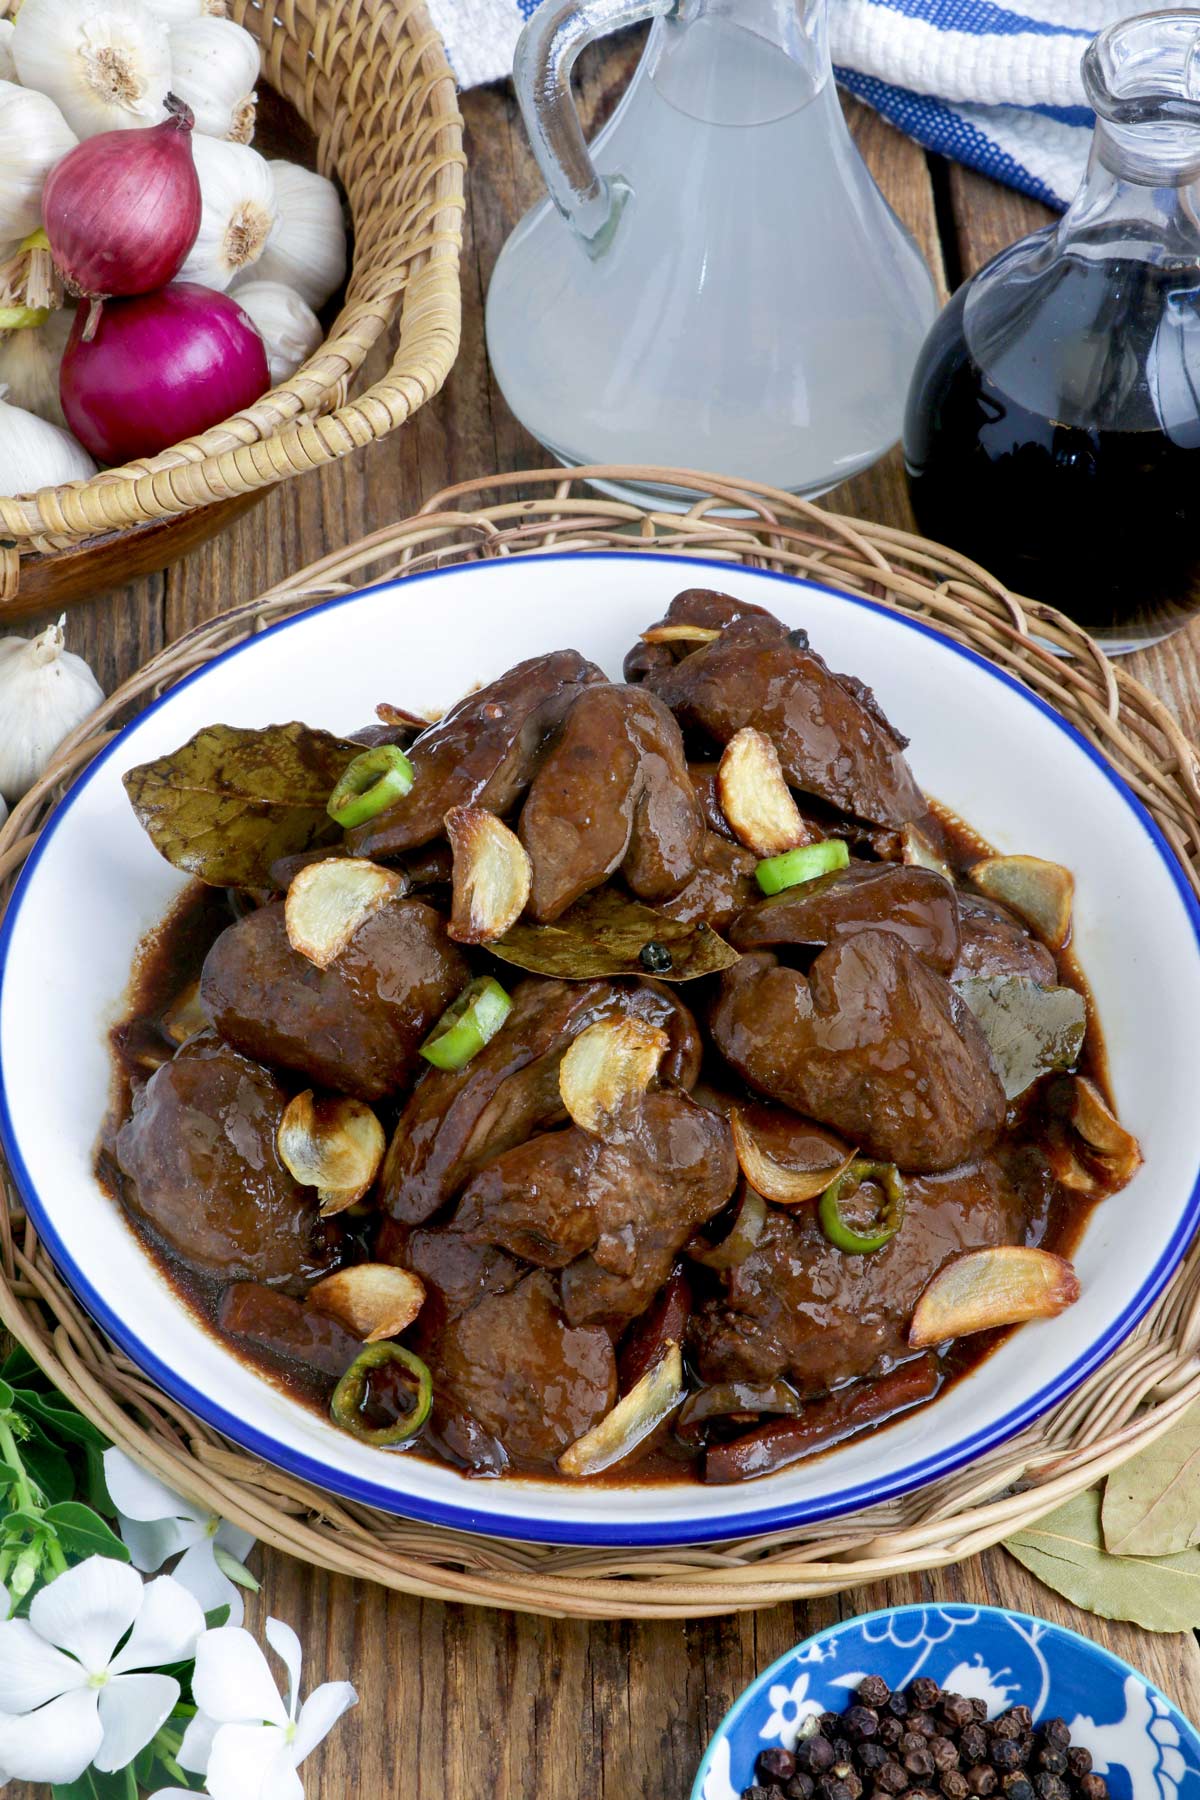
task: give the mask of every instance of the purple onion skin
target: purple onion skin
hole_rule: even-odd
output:
[[[61,366],[59,395],[70,430],[100,463],[114,465],[155,454],[218,423],[257,400],[271,386],[265,344],[246,313],[230,296],[193,283],[177,283],[147,295],[105,302],[93,340],[84,341],[88,308],[80,306]]]
[[[169,118],[156,126],[106,132],[82,141],[55,165],[45,183],[42,202],[43,222],[55,260],[75,291],[87,297],[144,294],[165,285],[176,275],[195,242],[201,222],[201,193],[191,147],[193,116],[186,104],[168,95]]]

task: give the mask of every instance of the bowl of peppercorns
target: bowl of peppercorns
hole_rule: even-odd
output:
[[[1152,1681],[1098,1645],[1063,1627],[1006,1609],[950,1605],[900,1607],[845,1620],[801,1644],[774,1663],[739,1697],[718,1728],[698,1772],[690,1800],[1200,1800],[1200,1736]]]

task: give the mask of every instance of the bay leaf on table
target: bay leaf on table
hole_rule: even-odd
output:
[[[1138,1557],[1108,1554],[1103,1547],[1100,1492],[1094,1488],[1073,1498],[1040,1521],[1005,1540],[1005,1547],[1040,1580],[1078,1606],[1103,1618],[1127,1620],[1154,1632],[1185,1632],[1200,1626],[1200,1548],[1164,1557]]]
[[[1178,1553],[1200,1543],[1200,1405],[1195,1405],[1167,1433],[1110,1474],[1105,1485],[1101,1516],[1105,1548],[1110,1552],[1131,1555],[1162,1556]]]
[[[502,938],[487,945],[490,954],[530,972],[571,980],[654,974],[655,979],[671,983],[686,981],[717,972],[739,961],[739,954],[706,924],[685,924],[637,901],[607,885],[588,893],[552,924],[517,923]],[[641,952],[651,941],[667,948],[672,958],[669,970],[649,969],[640,960]]]
[[[296,722],[254,730],[218,724],[203,729],[177,750],[128,771],[122,780],[136,815],[160,853],[176,867],[215,886],[254,887],[269,885],[269,866],[275,859],[341,840],[343,834],[325,811],[332,788],[363,746]]]

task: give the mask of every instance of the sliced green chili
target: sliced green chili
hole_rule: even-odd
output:
[[[769,896],[826,874],[848,866],[850,858],[846,841],[839,839],[823,840],[759,861],[756,868],[756,877],[761,890]]]
[[[414,772],[411,762],[397,745],[379,745],[354,758],[343,773],[328,799],[327,812],[336,823],[347,829],[366,823],[408,793],[413,784]]]
[[[512,1008],[513,1002],[498,981],[489,976],[474,980],[448,1008],[419,1049],[419,1054],[437,1068],[450,1071],[460,1070],[484,1047],[501,1027]]]
[[[432,1404],[432,1377],[426,1364],[404,1347],[389,1341],[367,1345],[339,1380],[332,1396],[330,1412],[334,1423],[360,1441],[376,1447],[386,1447],[406,1441],[418,1431],[428,1418]],[[371,1371],[390,1362],[401,1363],[417,1381],[417,1392],[413,1408],[393,1425],[372,1429],[363,1422],[361,1410],[366,1396]]]
[[[883,1248],[899,1231],[903,1222],[905,1198],[903,1180],[896,1165],[856,1158],[823,1193],[819,1202],[819,1217],[824,1234],[830,1243],[847,1254],[870,1254]],[[847,1221],[842,1211],[842,1202],[857,1193],[865,1181],[874,1181],[883,1188],[885,1203],[879,1213],[877,1229],[861,1231]]]

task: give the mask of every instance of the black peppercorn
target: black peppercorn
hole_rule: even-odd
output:
[[[1002,1783],[1003,1791],[1008,1800],[1034,1800],[1034,1788],[1027,1774],[1022,1770],[1017,1770],[1005,1776]]]
[[[786,1800],[811,1800],[814,1790],[814,1783],[812,1777],[803,1771],[797,1771],[785,1785],[785,1792]]]
[[[664,974],[673,968],[673,955],[669,948],[658,940],[651,940],[644,945],[639,954],[639,962],[651,974]]]
[[[840,1733],[842,1725],[842,1715],[827,1710],[819,1715],[817,1723],[819,1731],[831,1740]]]
[[[754,1785],[743,1792],[742,1800],[774,1800],[774,1796],[777,1790],[759,1785]]]
[[[1061,1718],[1052,1718],[1043,1722],[1041,1729],[1041,1734],[1044,1741],[1057,1747],[1065,1749],[1070,1743],[1070,1730]]]
[[[818,1775],[829,1769],[835,1760],[833,1748],[828,1739],[819,1733],[805,1740],[803,1738],[797,1745],[795,1756],[796,1765]]]
[[[1037,1751],[1035,1760],[1039,1769],[1054,1775],[1061,1776],[1066,1773],[1068,1762],[1066,1751],[1053,1744],[1047,1744]]]
[[[971,1793],[976,1796],[985,1797],[993,1793],[998,1783],[997,1771],[986,1763],[981,1762],[973,1767],[968,1773],[967,1779]]]
[[[879,1720],[877,1712],[870,1707],[862,1704],[857,1704],[850,1707],[844,1716],[843,1724],[847,1736],[854,1740],[861,1741],[876,1736],[879,1729]]]
[[[772,1781],[783,1781],[789,1779],[796,1771],[796,1762],[793,1753],[784,1748],[768,1748],[760,1753],[756,1762],[756,1771],[759,1776]]]
[[[878,1771],[875,1778],[876,1786],[889,1794],[899,1794],[908,1788],[908,1774],[898,1761],[888,1760]]]
[[[909,1702],[904,1691],[897,1690],[891,1694],[886,1704],[889,1711],[896,1717],[902,1719],[906,1718],[909,1710]]]
[[[1067,1752],[1067,1763],[1070,1772],[1077,1780],[1091,1772],[1093,1764],[1091,1753],[1084,1747],[1080,1745],[1071,1747]]]
[[[989,1725],[990,1732],[993,1737],[1000,1740],[1017,1740],[1021,1735],[1022,1729],[1010,1712],[1000,1716]]]
[[[877,1675],[868,1675],[859,1685],[857,1692],[857,1700],[862,1704],[876,1709],[884,1705],[890,1697],[890,1690],[883,1678]]]
[[[924,1779],[934,1774],[934,1762],[927,1749],[923,1747],[905,1753],[903,1764],[910,1777]]]
[[[943,1697],[938,1709],[943,1720],[953,1728],[962,1729],[975,1718],[971,1702],[967,1697],[949,1692]]]
[[[971,1703],[976,1721],[982,1723],[986,1721],[988,1714],[987,1704],[983,1699],[977,1698],[972,1698]]]
[[[937,1770],[942,1773],[959,1765],[959,1754],[956,1745],[949,1737],[938,1735],[928,1739],[927,1747]]]
[[[1011,1708],[1008,1715],[1017,1723],[1022,1732],[1028,1732],[1032,1725],[1032,1716],[1030,1708],[1024,1705],[1018,1705]]]
[[[880,1719],[878,1731],[879,1739],[886,1746],[893,1747],[899,1743],[904,1731],[904,1721],[886,1712]]]
[[[907,1722],[909,1730],[919,1733],[927,1738],[937,1735],[939,1731],[939,1724],[933,1714],[927,1711],[912,1712]]]
[[[942,1794],[949,1800],[965,1800],[970,1791],[967,1779],[959,1769],[951,1768],[942,1773],[939,1784]]]
[[[874,1774],[888,1759],[888,1752],[885,1746],[876,1740],[867,1740],[858,1746],[856,1756],[858,1766],[865,1774]]]
[[[1101,1777],[1093,1773],[1089,1773],[1079,1778],[1079,1791],[1084,1800],[1108,1800],[1108,1790],[1106,1781]]]
[[[940,1691],[936,1682],[927,1677],[917,1677],[909,1686],[907,1692],[911,1705],[922,1710],[926,1710],[936,1705],[940,1697]]]
[[[959,1741],[960,1758],[968,1763],[982,1763],[987,1755],[988,1741],[982,1726],[978,1721],[973,1720],[963,1728]]]

